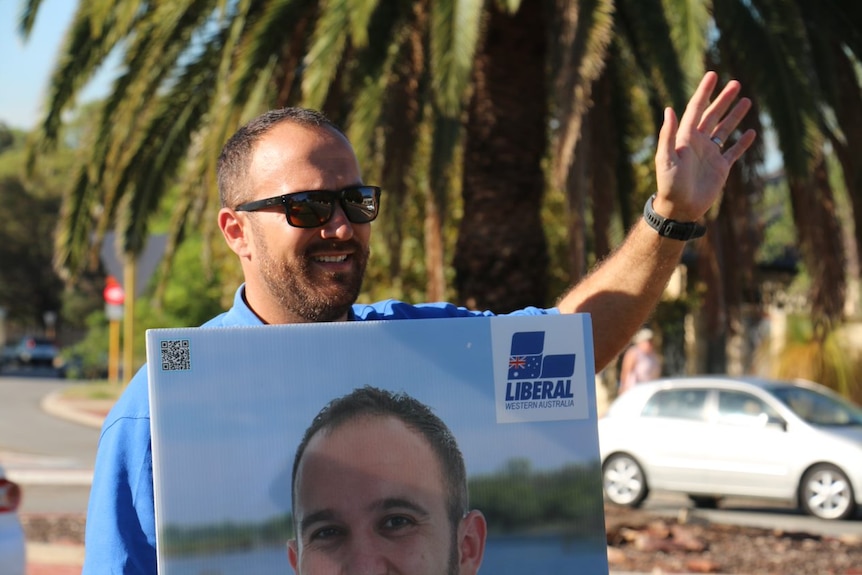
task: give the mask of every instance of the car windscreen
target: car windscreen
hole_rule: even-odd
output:
[[[830,395],[809,388],[793,386],[777,387],[770,389],[771,393],[794,412],[798,416],[810,424],[825,426],[862,426],[862,409],[842,397]]]

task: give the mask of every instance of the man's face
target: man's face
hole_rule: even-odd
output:
[[[485,534],[484,519],[475,511],[455,529],[449,519],[447,494],[441,466],[426,440],[394,417],[365,416],[343,424],[332,431],[320,431],[308,444],[297,471],[294,515],[297,527],[297,539],[290,542],[289,557],[294,570],[301,575],[363,574],[368,575],[455,575],[477,572],[481,560]],[[476,531],[474,514],[478,514],[481,524]]]
[[[268,323],[327,321],[345,319],[349,308],[358,297],[369,253],[370,224],[354,224],[347,219],[341,207],[337,205],[331,221],[317,228],[303,229],[290,226],[281,207],[237,216],[244,219],[249,252],[243,263],[246,280],[246,295],[252,308]],[[309,190],[337,190],[362,183],[354,151],[343,136],[328,128],[311,128],[284,121],[276,126],[257,143],[251,163],[249,201]]]

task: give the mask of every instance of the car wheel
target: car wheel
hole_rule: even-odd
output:
[[[624,506],[637,507],[646,499],[649,491],[646,479],[642,469],[635,459],[625,454],[616,454],[607,459],[603,466],[603,490],[608,500],[615,504]]]
[[[712,496],[689,495],[690,500],[696,508],[703,509],[716,509],[718,506],[719,498]]]
[[[799,496],[801,508],[808,514],[824,519],[844,519],[850,517],[856,511],[856,504],[852,487],[845,473],[833,465],[827,464],[820,464],[813,467],[804,474],[800,487]]]

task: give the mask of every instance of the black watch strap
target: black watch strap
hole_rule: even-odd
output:
[[[702,237],[706,232],[706,227],[696,222],[680,222],[660,216],[653,210],[653,201],[656,196],[652,195],[645,204],[643,216],[648,225],[654,229],[660,236],[682,241],[686,241]]]

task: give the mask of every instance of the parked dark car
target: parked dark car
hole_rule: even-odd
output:
[[[57,368],[61,367],[60,362],[61,362],[59,346],[52,340],[47,338],[31,336],[26,336],[10,349],[6,358],[11,365],[16,366],[50,367]]]

